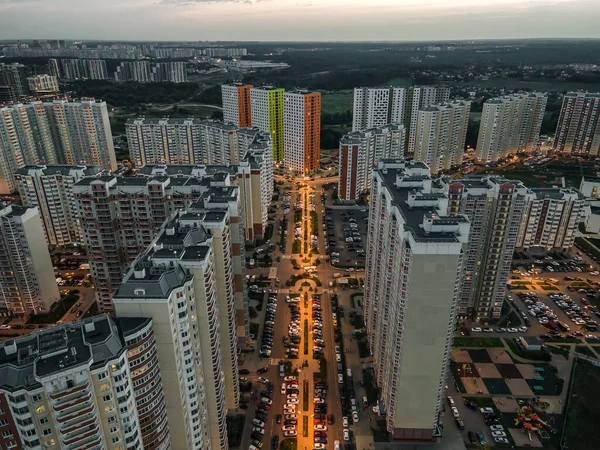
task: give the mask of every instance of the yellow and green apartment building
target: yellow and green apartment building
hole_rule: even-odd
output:
[[[285,89],[276,87],[268,86],[257,87],[250,89],[252,125],[257,127],[262,131],[271,133],[273,149],[273,161],[283,161],[284,157],[284,117],[283,100]]]

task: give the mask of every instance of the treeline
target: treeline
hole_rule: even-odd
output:
[[[74,97],[93,97],[102,99],[112,106],[123,107],[130,107],[148,103],[157,104],[164,104],[173,103],[188,99],[199,92],[199,86],[195,83],[140,83],[134,82],[116,83],[108,81],[98,80],[90,80],[88,81],[75,81],[69,84],[69,89]]]

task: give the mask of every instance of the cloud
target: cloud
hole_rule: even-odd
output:
[[[38,1],[42,1],[40,0],[0,0],[0,5],[3,4],[12,4],[29,3]]]
[[[255,4],[261,2],[265,0],[162,0],[161,3],[166,4],[183,5],[204,4]]]

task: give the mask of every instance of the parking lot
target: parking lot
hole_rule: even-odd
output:
[[[365,264],[365,248],[367,241],[368,221],[368,209],[348,208],[343,209],[337,208],[326,208],[326,222],[324,231],[327,236],[327,250],[330,256],[330,261],[333,266],[344,268],[364,268]]]

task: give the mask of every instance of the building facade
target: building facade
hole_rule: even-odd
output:
[[[466,136],[470,110],[470,101],[458,101],[438,104],[419,109],[416,118],[416,131],[414,149],[414,159],[422,162],[429,166],[433,174],[437,174],[441,171],[460,166],[463,160]]]
[[[496,162],[518,152],[530,152],[536,149],[538,141],[547,101],[547,93],[529,93],[527,94],[516,94],[490,99],[484,103],[481,119],[476,154],[479,161],[487,163]]]
[[[600,152],[600,93],[569,92],[564,97],[553,146],[556,151],[579,155],[599,156]]]
[[[185,62],[154,62],[144,60],[140,61],[127,61],[121,62],[114,73],[115,80],[120,82],[131,81],[144,83],[149,82],[165,82],[182,83],[188,81]]]
[[[58,78],[48,75],[35,75],[27,78],[27,80],[30,92],[35,96],[54,95],[59,93],[59,89]]]
[[[51,306],[60,299],[50,255],[43,236],[43,229],[39,213],[37,208],[30,208],[14,205],[8,205],[0,209],[0,280],[0,315],[7,316],[17,316],[26,318],[33,314],[48,314],[51,310]]]
[[[30,94],[27,79],[27,71],[24,65],[17,63],[10,64],[0,63],[0,87],[6,88],[0,91],[0,101],[13,102],[19,101]]]
[[[499,176],[470,176],[454,181],[441,180],[442,190],[448,194],[448,215],[466,215],[472,223],[467,250],[464,257],[460,294],[459,312],[461,316],[467,315],[478,321],[485,321],[500,317],[513,256],[522,222],[526,219],[526,207],[534,196],[520,181],[511,181]]]
[[[148,319],[133,319],[121,322],[118,328],[114,321],[106,316],[101,315],[82,321],[64,324],[0,343],[0,393],[9,416],[6,420],[11,424],[8,432],[3,432],[4,442],[11,441],[17,448],[45,448],[51,450],[78,448],[99,449],[109,448],[167,450],[171,445],[160,371],[156,356],[156,342],[152,329],[152,321]],[[123,340],[131,342],[128,346],[123,345]]]
[[[23,205],[27,207],[38,207],[43,226],[47,244],[51,246],[65,246],[69,244],[82,242],[82,232],[76,203],[72,188],[75,183],[86,177],[100,176],[101,170],[97,167],[52,165],[52,166],[38,165],[40,166],[27,166],[22,169],[17,170],[15,177],[18,191]]]
[[[106,170],[115,171],[117,166],[106,102],[91,99],[76,101],[56,100],[49,102],[36,101],[25,104],[16,104],[0,108],[0,193],[7,193],[16,191],[15,171],[27,165],[50,164],[74,164],[94,165]]]
[[[284,164],[286,169],[303,174],[314,173],[320,166],[320,148],[321,94],[317,92],[313,92],[302,90],[284,92]]]
[[[173,448],[205,449],[210,448],[227,449],[226,410],[228,406],[236,407],[239,395],[235,331],[233,314],[235,310],[231,290],[232,280],[224,265],[227,255],[222,250],[227,247],[227,232],[223,235],[213,234],[214,227],[227,230],[228,217],[226,211],[181,212],[167,222],[151,245],[134,263],[114,297],[118,317],[140,316],[152,318],[156,332],[162,336],[158,349],[159,366],[173,368],[165,377],[165,398],[167,405],[177,405],[171,412],[178,415],[170,423]],[[231,287],[227,293],[227,284]]]
[[[264,86],[262,87],[254,87],[250,89],[252,123],[254,127],[258,127],[261,131],[271,133],[273,151],[273,161],[284,161],[284,104],[283,106],[284,89],[270,86]]]
[[[533,188],[531,190],[534,196],[526,206],[525,217],[522,222],[517,243],[518,248],[527,249],[534,247],[541,247],[548,251],[566,251],[574,245],[579,223],[584,221],[586,204],[584,195],[573,189],[557,189]]]
[[[385,409],[387,429],[393,440],[432,440],[439,434],[438,421],[443,401],[458,303],[458,296],[463,254],[468,241],[470,222],[465,216],[451,217],[444,215],[448,200],[444,192],[433,192],[429,169],[424,163],[383,160],[373,172],[370,207],[365,282],[365,299],[363,307],[368,339],[373,353],[375,374]]]
[[[250,91],[253,87],[252,85],[244,84],[240,82],[234,82],[231,84],[225,84],[221,86],[222,94],[223,118],[224,123],[231,123],[241,128],[252,126]]]
[[[338,194],[339,198],[346,201],[356,201],[362,193],[369,191],[371,186],[373,168],[378,166],[380,159],[401,159],[404,155],[404,148],[406,136],[404,125],[386,125],[358,132],[353,132],[343,136],[340,141],[339,158],[339,171]]]

